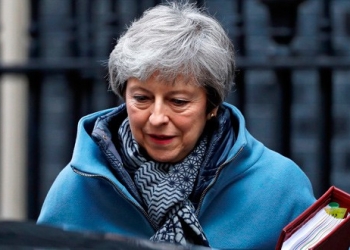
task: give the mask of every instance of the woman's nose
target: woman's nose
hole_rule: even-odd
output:
[[[154,126],[166,124],[168,121],[169,123],[169,118],[167,113],[167,109],[165,105],[162,103],[155,103],[153,106],[153,110],[151,110],[151,113],[149,117],[149,122]]]

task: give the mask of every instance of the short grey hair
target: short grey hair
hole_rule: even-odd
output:
[[[117,94],[123,97],[128,78],[134,77],[142,81],[146,80],[155,73],[163,79],[172,82],[179,75],[193,79],[196,83],[205,88],[207,92],[209,111],[223,102],[234,84],[234,72],[235,68],[233,46],[231,41],[219,22],[201,9],[197,8],[195,4],[186,2],[168,2],[146,10],[140,19],[133,22],[123,35],[119,39],[109,58],[109,81],[111,89]]]

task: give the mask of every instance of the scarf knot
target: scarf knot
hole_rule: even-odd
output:
[[[141,195],[143,201],[147,209],[148,214],[152,221],[156,223],[159,227],[158,231],[151,238],[152,241],[166,242],[183,244],[190,243],[200,245],[209,246],[208,242],[195,214],[194,207],[188,198],[192,191],[200,168],[206,153],[207,141],[206,137],[201,138],[193,150],[183,161],[174,164],[162,163],[146,159],[140,152],[139,146],[131,133],[128,117],[120,127],[118,133],[121,144],[121,155],[124,162],[124,165],[128,172],[134,175],[134,182]]]

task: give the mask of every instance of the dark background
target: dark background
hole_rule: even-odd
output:
[[[249,131],[267,146],[294,160],[311,179],[317,198],[332,184],[350,193],[350,41],[350,0],[208,0],[196,2],[200,6],[206,6],[209,12],[217,18],[228,32],[235,46],[237,67],[236,90],[231,93],[227,101],[237,105],[245,115]],[[61,169],[69,162],[74,144],[77,123],[80,117],[89,113],[117,105],[121,101],[108,89],[106,63],[116,40],[130,22],[145,10],[162,1],[140,0],[31,0],[30,47],[29,51],[30,59],[27,65],[10,69],[28,77],[30,86],[28,143],[28,219],[36,219],[48,189]]]

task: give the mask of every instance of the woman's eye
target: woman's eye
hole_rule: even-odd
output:
[[[182,106],[187,104],[188,102],[189,101],[178,99],[172,99],[173,104],[177,106]]]
[[[132,97],[138,102],[143,102],[148,100],[149,99],[145,96],[139,95]]]

